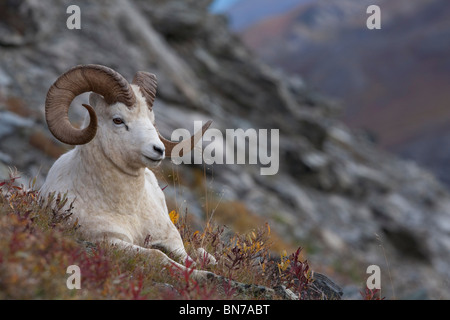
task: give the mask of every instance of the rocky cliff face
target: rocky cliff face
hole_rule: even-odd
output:
[[[412,163],[399,160],[375,148],[366,136],[352,131],[336,119],[340,107],[308,89],[300,79],[277,72],[258,61],[228,29],[224,17],[210,15],[207,10],[210,1],[126,1],[122,0],[78,1],[82,19],[81,30],[68,30],[66,25],[68,1],[44,1],[19,0],[6,3],[0,25],[0,176],[5,177],[8,166],[16,166],[22,173],[24,183],[37,175],[37,185],[41,184],[53,161],[68,148],[53,139],[47,129],[43,115],[46,92],[58,75],[76,64],[96,63],[110,66],[131,80],[137,69],[155,73],[158,78],[158,91],[155,109],[158,126],[167,137],[176,128],[187,127],[192,133],[194,120],[214,120],[213,127],[223,132],[227,129],[279,129],[279,172],[274,175],[262,176],[259,165],[244,164],[184,165],[176,166],[167,161],[157,173],[172,208],[188,213],[200,227],[209,217],[243,232],[269,222],[280,249],[302,245],[313,269],[324,272],[347,290],[344,298],[358,297],[367,277],[366,270],[369,265],[379,265],[382,273],[382,295],[389,297],[416,297],[449,298],[450,194],[431,174]],[[80,105],[88,99],[84,95],[75,100],[71,120],[79,123],[83,115]]]

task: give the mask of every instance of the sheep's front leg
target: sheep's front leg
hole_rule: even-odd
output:
[[[196,264],[192,258],[187,254],[185,248],[183,247],[174,250],[170,250],[169,246],[162,246],[162,251],[166,252],[170,252],[170,255],[174,257],[177,261],[185,262],[187,260],[195,266]],[[201,265],[213,265],[217,264],[215,257],[207,252],[206,250],[202,248],[198,248],[196,251],[196,257],[201,261],[202,261]]]
[[[178,233],[178,230],[176,230],[177,234],[176,236],[172,238],[172,241],[167,241],[151,243],[149,245],[151,248],[158,249],[166,253],[171,257],[177,261],[183,263],[187,260],[195,265],[194,259],[188,255],[181,239]],[[196,258],[200,261],[202,266],[210,265],[214,265],[217,263],[215,257],[202,248],[197,248],[196,253],[194,253],[194,258]]]
[[[188,270],[185,266],[180,264],[169,257],[159,249],[146,248],[136,245],[130,243],[120,239],[110,239],[110,243],[113,244],[122,249],[129,250],[134,250],[141,253],[145,254],[151,261],[159,261],[162,265],[170,267],[175,267],[182,271]],[[208,271],[200,270],[193,270],[192,275],[196,280],[205,280],[215,276],[214,274]]]

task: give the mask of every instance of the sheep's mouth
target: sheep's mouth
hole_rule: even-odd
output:
[[[163,155],[162,157],[155,158],[142,154],[143,158],[148,162],[152,163],[153,164],[158,164],[164,159]]]

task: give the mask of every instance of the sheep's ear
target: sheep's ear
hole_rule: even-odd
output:
[[[100,95],[96,93],[92,92],[89,96],[89,103],[92,107],[96,108],[95,107],[101,104],[105,101],[104,98]]]

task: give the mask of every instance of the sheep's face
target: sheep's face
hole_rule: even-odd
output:
[[[159,138],[155,125],[154,113],[148,107],[138,88],[132,85],[136,98],[136,102],[134,107],[130,108],[121,103],[116,103],[112,105],[108,105],[101,95],[93,93],[90,96],[90,103],[95,109],[98,119],[98,130],[95,139],[106,156],[118,167],[127,172],[133,172],[144,167],[152,168],[158,166],[165,155],[165,147]]]
[[[192,150],[213,121],[208,121],[202,128],[188,139],[178,142],[170,141],[159,134],[156,129],[152,108],[156,95],[157,80],[155,75],[144,71],[138,71],[135,75],[131,84],[117,72],[105,66],[89,64],[76,66],[59,76],[47,93],[45,105],[45,117],[50,131],[59,141],[72,145],[87,145],[87,149],[94,155],[105,156],[118,168],[130,174],[140,174],[135,171],[146,167],[151,168],[157,166],[166,155],[170,157],[175,147],[180,147],[180,157],[186,149]],[[75,97],[86,92],[93,92],[90,96],[90,105],[82,104],[88,113],[84,123],[84,127],[80,130],[71,124],[68,115],[70,106]]]

